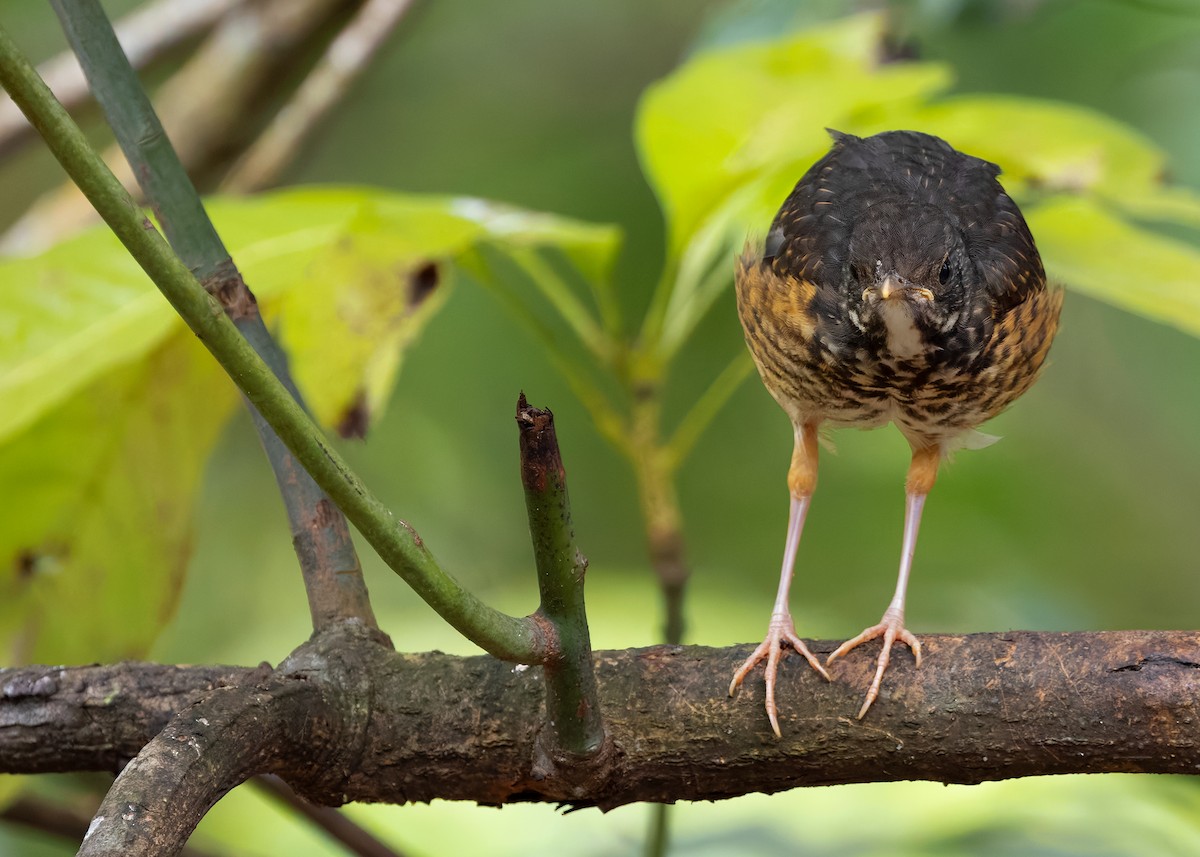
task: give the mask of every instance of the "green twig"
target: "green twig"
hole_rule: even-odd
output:
[[[520,322],[526,325],[542,344],[555,368],[566,381],[574,394],[585,407],[602,436],[621,452],[631,456],[627,427],[609,400],[579,362],[568,355],[550,328],[535,315],[513,290],[505,286],[505,275],[497,270],[486,252],[476,253],[476,260],[492,275],[488,278],[492,284],[490,290]]]
[[[594,318],[583,302],[576,297],[567,283],[539,253],[536,249],[514,248],[508,252],[512,259],[524,270],[538,290],[555,309],[592,355],[604,365],[610,361],[612,349],[611,341],[604,331],[597,325]]]
[[[658,344],[660,343],[669,305],[676,287],[679,274],[678,260],[669,253],[667,261],[652,294],[650,304],[645,314],[639,336],[639,345],[642,351],[657,355]]]
[[[674,267],[675,281],[669,292],[658,329],[659,340],[644,342],[645,347],[656,347],[663,360],[669,362],[690,337],[713,303],[731,284],[731,260],[735,247],[734,243],[736,212],[741,208],[736,195],[734,200],[706,220],[687,243]]]
[[[223,273],[227,253],[132,67],[122,49],[107,17],[97,0],[50,0],[71,46],[79,60],[94,96],[104,112],[170,244],[201,282]]]
[[[631,447],[634,453],[632,462],[638,489],[651,564],[659,580],[664,602],[664,642],[672,645],[681,644],[685,630],[683,607],[686,584],[691,572],[685,558],[681,515],[674,479],[675,472],[661,438],[661,387],[647,383],[633,402],[631,422]]]
[[[584,600],[584,578],[588,562],[575,545],[564,470],[550,411],[530,407],[521,393],[516,416],[520,437],[521,471],[541,597],[537,617],[549,624],[554,655],[545,662],[547,717],[555,748],[576,756],[587,756],[599,751],[605,740],[592,661],[590,639]]]
[[[671,805],[659,803],[650,805],[650,822],[644,852],[645,857],[666,857],[670,840],[670,817]]]
[[[598,308],[603,326],[611,342],[618,343],[622,340],[622,321],[620,305],[615,292],[611,271],[607,270],[595,277],[585,277],[586,281]]]
[[[265,327],[254,298],[220,238],[104,12],[96,0],[51,0],[67,37],[131,167],[172,248],[201,284],[219,300],[237,327],[302,407],[303,401],[291,377],[286,357]],[[297,461],[253,405],[251,412],[285,505],[316,631],[336,622],[354,618],[375,628],[376,624],[363,575],[345,517]]]
[[[4,30],[0,27],[0,82],[46,141],[48,147],[126,248],[317,482],[328,493],[380,555],[431,607],[463,634],[495,657],[525,663],[540,663],[545,653],[543,636],[533,622],[512,617],[487,606],[443,571],[410,525],[395,518],[350,469],[276,376],[237,330],[214,297],[208,294],[135,204]]]

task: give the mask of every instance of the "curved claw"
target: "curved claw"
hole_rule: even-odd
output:
[[[916,666],[919,667],[921,662],[921,646],[919,640],[903,626],[903,619],[886,612],[880,623],[865,630],[853,638],[840,645],[826,660],[826,665],[844,655],[862,643],[883,636],[883,646],[877,661],[877,668],[863,704],[857,715],[857,719],[862,719],[878,696],[883,676],[889,664],[892,645],[898,639],[913,651]]]
[[[764,672],[766,687],[765,708],[774,733],[777,737],[781,737],[775,698],[776,671],[784,653],[783,643],[787,642],[796,651],[803,655],[811,666],[828,681],[830,677],[820,662],[796,634],[790,614],[773,614],[767,636],[735,672],[729,687],[729,696],[734,696],[746,676],[765,657],[767,661]]]

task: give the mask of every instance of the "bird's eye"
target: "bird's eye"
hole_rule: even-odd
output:
[[[948,255],[944,260],[941,266],[938,277],[940,284],[945,285],[949,282],[952,272]]]

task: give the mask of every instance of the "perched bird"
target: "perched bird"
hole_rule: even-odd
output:
[[[771,225],[763,248],[748,245],[736,268],[737,305],[747,344],[765,385],[792,421],[795,440],[788,477],[791,504],[779,589],[765,640],[734,674],[729,690],[731,697],[754,666],[765,658],[766,710],[775,734],[780,734],[775,696],[776,671],[786,644],[797,650],[827,680],[829,675],[795,632],[787,601],[799,539],[817,479],[818,430],[822,425],[870,428],[894,422],[912,447],[899,574],[894,596],[879,622],[838,647],[826,661],[831,662],[868,640],[883,637],[874,678],[858,716],[861,720],[875,700],[896,639],[909,646],[919,667],[921,644],[904,625],[905,596],[923,506],[944,456],[952,449],[991,440],[974,430],[1025,392],[1037,378],[1058,326],[1062,290],[1049,288],[1035,242],[1017,206],[998,183],[998,166],[959,152],[939,138],[912,131],[894,131],[861,138],[831,130],[833,148],[799,180]]]

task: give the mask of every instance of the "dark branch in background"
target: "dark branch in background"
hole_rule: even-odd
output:
[[[84,839],[93,817],[95,805],[89,810],[79,811],[48,800],[27,796],[18,798],[0,811],[0,822],[17,825],[77,843]],[[186,845],[180,852],[181,857],[218,857],[215,853]]]
[[[584,597],[584,579],[588,561],[576,547],[563,464],[550,411],[528,406],[523,392],[519,397],[516,416],[520,442],[521,472],[541,599],[536,617],[547,624],[552,656],[543,664],[546,683],[547,765],[565,762],[570,766],[601,752],[606,742],[597,693]]]
[[[247,0],[157,0],[135,10],[114,25],[121,44],[132,65],[139,69],[150,65],[161,56],[199,33],[208,29],[231,9]],[[68,110],[75,110],[88,99],[88,86],[77,59],[72,52],[66,51],[39,65],[38,70],[57,98]],[[36,138],[36,133],[12,100],[0,97],[0,158],[6,157]]]
[[[164,126],[168,129],[183,163],[193,176],[218,178],[257,132],[265,107],[280,100],[279,91],[303,76],[314,46],[324,46],[330,28],[336,29],[347,10],[359,6],[363,0],[258,0],[240,3],[226,13],[176,73],[160,86],[156,93]],[[62,238],[97,222],[91,206],[69,182],[40,198],[0,240],[0,252],[26,254],[46,248]],[[137,182],[116,148],[104,155],[128,191],[137,197]]]
[[[810,785],[918,779],[964,784],[1034,775],[1089,772],[1195,773],[1200,762],[1200,632],[1004,633],[963,636],[925,635],[926,659],[918,670],[906,656],[893,664],[882,696],[863,722],[854,718],[875,666],[869,656],[838,663],[827,683],[797,660],[781,669],[782,739],[775,738],[761,710],[762,678],[748,682],[738,700],[725,696],[728,675],[750,648],[661,647],[594,653],[600,700],[615,751],[585,789],[566,778],[536,776],[544,688],[541,670],[519,670],[490,658],[395,654],[362,635],[348,641],[345,626],[331,639],[308,644],[261,685],[267,693],[314,694],[305,705],[295,704],[296,722],[311,724],[300,743],[295,728],[256,736],[254,747],[270,736],[282,741],[269,765],[299,793],[316,802],[416,802],[442,798],[483,802],[542,801],[613,807],[635,801],[712,800]],[[115,760],[133,755],[169,721],[161,705],[190,680],[198,691],[213,686],[214,669],[128,664],[115,667],[33,668],[0,671],[0,768],[11,773],[112,769]],[[191,750],[185,734],[176,728],[175,748]],[[812,650],[828,654],[835,643],[816,641]],[[203,710],[194,706],[180,715],[177,725]],[[331,677],[313,669],[332,660]]]
[[[294,812],[303,816],[333,839],[345,846],[346,850],[360,857],[403,857],[402,853],[387,846],[368,831],[348,818],[345,814],[333,808],[315,805],[296,794],[284,781],[272,774],[255,778],[252,782],[258,789]]]
[[[294,159],[303,141],[337,104],[385,42],[412,5],[414,0],[367,0],[354,17],[329,45],[322,58],[270,124],[226,176],[221,185],[223,191],[246,192],[272,185],[286,166]]]
[[[207,291],[217,298],[238,329],[302,407],[304,402],[289,373],[286,357],[265,327],[255,300],[213,226],[188,175],[166,135],[102,8],[96,0],[51,0],[68,39],[80,61],[95,96],[162,227],[169,243]],[[344,515],[306,472],[260,414],[251,406],[255,425],[275,475],[286,508],[306,588],[313,626],[317,630],[337,621],[356,620],[377,627],[360,566]]]

